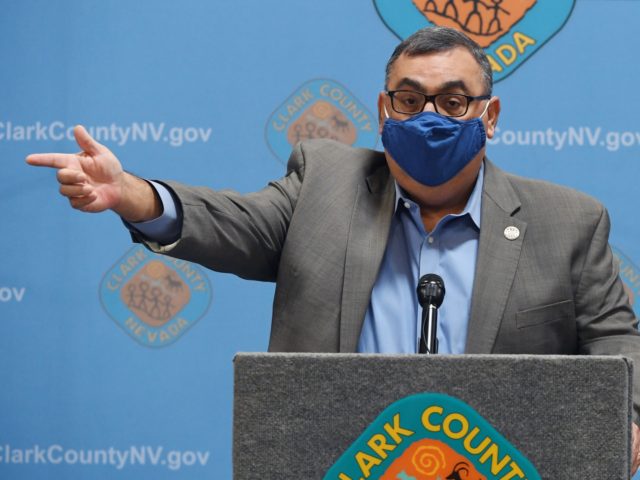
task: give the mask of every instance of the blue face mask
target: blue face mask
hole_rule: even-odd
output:
[[[385,148],[395,161],[411,178],[426,186],[438,186],[453,178],[475,157],[485,144],[486,134],[481,117],[486,113],[489,103],[480,117],[468,120],[459,120],[432,112],[423,112],[403,121],[391,119],[388,115],[383,127],[382,142]]]

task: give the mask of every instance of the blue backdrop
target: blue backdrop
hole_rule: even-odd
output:
[[[0,291],[0,478],[130,479],[195,478],[231,478],[232,358],[236,351],[264,351],[267,345],[273,286],[207,271],[197,266],[162,259],[134,245],[115,214],[89,215],[73,211],[58,193],[55,172],[26,166],[27,153],[77,150],[68,129],[80,122],[116,153],[127,169],[143,177],[167,179],[249,192],[282,175],[291,141],[312,136],[331,136],[356,145],[378,148],[376,98],[383,86],[385,62],[403,34],[428,22],[409,0],[380,1],[220,0],[151,1],[97,0],[3,1],[0,19],[0,158],[6,165],[0,188],[2,218]],[[512,29],[487,49],[502,72],[495,88],[503,107],[497,135],[487,152],[498,165],[512,172],[568,185],[594,195],[608,207],[612,220],[611,243],[621,261],[622,275],[635,303],[639,287],[640,229],[633,205],[639,180],[640,127],[635,109],[640,104],[637,21],[640,17],[640,2],[624,0],[538,1]]]

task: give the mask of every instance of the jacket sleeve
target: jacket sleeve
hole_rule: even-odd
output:
[[[178,240],[170,245],[162,245],[144,238],[140,233],[133,233],[134,240],[142,242],[154,252],[197,263],[216,271],[234,274],[247,279],[267,281],[275,281],[281,252],[302,184],[305,166],[302,149],[299,144],[292,152],[285,177],[271,182],[263,189],[257,192],[244,195],[229,190],[217,191],[204,187],[192,187],[174,182],[162,182],[178,201],[178,206],[182,213],[182,223]]]

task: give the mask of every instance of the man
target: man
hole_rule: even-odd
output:
[[[276,281],[270,351],[385,352],[417,352],[421,314],[415,294],[417,278],[431,271],[442,275],[447,291],[441,310],[438,336],[442,353],[625,354],[640,362],[640,337],[608,244],[609,223],[607,213],[597,201],[568,189],[503,173],[485,158],[485,141],[494,135],[500,111],[500,100],[492,94],[491,68],[481,48],[455,29],[432,28],[419,31],[398,46],[387,64],[386,90],[379,95],[378,108],[384,153],[352,148],[332,141],[306,142],[295,147],[286,176],[256,193],[245,196],[171,183],[151,183],[124,172],[117,158],[79,126],[74,131],[82,152],[76,155],[46,154],[28,156],[28,164],[58,168],[60,191],[79,211],[96,212],[111,209],[127,221],[135,237],[155,250],[250,279]],[[639,464],[638,430],[634,423],[633,470]],[[636,381],[635,406],[637,419],[640,382]]]

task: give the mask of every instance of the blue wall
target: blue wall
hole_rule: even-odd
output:
[[[351,143],[380,149],[375,120],[368,131],[365,116],[375,119],[377,93],[383,88],[384,63],[399,40],[394,31],[385,2],[328,0],[169,1],[28,0],[3,3],[0,19],[0,160],[5,166],[0,185],[2,216],[0,295],[0,478],[98,479],[231,478],[232,357],[236,351],[264,351],[267,346],[273,286],[164,261],[134,245],[115,214],[88,215],[72,210],[58,193],[55,172],[26,166],[27,153],[78,149],[65,135],[75,123],[87,125],[135,174],[249,192],[282,175],[289,147],[281,126],[292,127],[314,100],[324,101],[320,108],[350,122]],[[608,207],[612,220],[611,242],[622,261],[624,279],[633,295],[638,289],[637,274],[640,261],[640,226],[633,207],[640,178],[640,129],[636,110],[640,104],[637,21],[640,17],[640,2],[619,0],[578,0],[565,12],[554,12],[549,0],[539,0],[536,8],[539,48],[494,87],[503,107],[498,135],[487,152],[498,165],[512,172],[568,185],[594,195]],[[126,309],[127,284],[139,288],[145,278],[160,282],[163,291],[149,301],[165,298],[184,309],[159,327]],[[147,316],[168,320],[147,304]],[[409,0],[396,0],[399,8],[413,8]],[[556,34],[539,27],[557,23]]]

